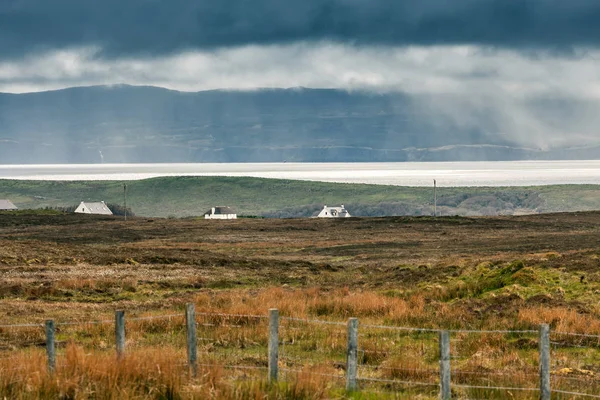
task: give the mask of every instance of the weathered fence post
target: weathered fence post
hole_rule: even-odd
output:
[[[197,374],[197,343],[196,328],[195,309],[195,305],[192,303],[188,303],[186,306],[186,311],[185,318],[186,316],[187,339],[187,348],[188,364],[191,369],[194,378]]]
[[[351,318],[348,320],[347,347],[347,355],[346,378],[346,391],[353,391],[357,390],[357,367],[358,345],[358,318]]]
[[[278,358],[279,336],[279,314],[278,309],[269,309],[269,329],[268,352],[268,378],[270,383],[277,382],[278,378]]]
[[[448,331],[440,331],[439,334],[440,367],[440,400],[451,400],[451,379],[450,356],[450,336]]]
[[[551,400],[550,375],[550,329],[548,324],[541,324],[539,332],[539,361],[540,383],[540,400]]]
[[[124,356],[125,348],[125,314],[123,310],[119,310],[115,312],[115,328],[116,350],[118,359],[120,359]]]
[[[51,375],[55,370],[56,361],[55,346],[55,326],[53,320],[47,320],[45,323],[46,343],[46,347],[48,366],[48,371]]]

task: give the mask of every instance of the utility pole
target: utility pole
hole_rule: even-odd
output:
[[[126,198],[127,189],[127,185],[125,184],[123,185],[124,191],[124,216],[125,222],[127,219],[127,205],[126,201],[127,197]]]
[[[433,216],[436,217],[437,215],[437,209],[436,211],[437,205],[437,200],[436,181],[435,179],[433,180],[434,184],[434,211]]]

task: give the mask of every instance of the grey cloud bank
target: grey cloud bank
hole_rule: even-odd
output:
[[[569,147],[594,147],[600,145],[597,128],[600,124],[600,73],[597,62],[600,57],[600,50],[591,50],[586,58],[577,58],[548,55],[534,59],[514,50],[484,50],[477,46],[358,47],[336,43],[319,42],[263,46],[248,46],[201,52],[196,51],[149,59],[130,57],[106,59],[96,57],[94,49],[64,50],[28,57],[23,61],[0,61],[0,91],[19,93],[85,85],[111,85],[121,83],[158,86],[184,91],[199,91],[213,89],[253,90],[257,88],[306,87],[343,89],[363,100],[360,107],[353,109],[354,100],[334,106],[335,102],[322,104],[323,118],[313,110],[303,116],[314,124],[328,121],[332,106],[342,117],[343,124],[320,130],[314,137],[332,138],[354,125],[370,134],[358,147],[378,145],[382,148],[431,148],[449,145],[505,145],[537,149],[532,153],[510,157],[523,158],[540,156],[538,152]],[[93,126],[102,128],[85,146],[104,137],[112,137],[111,145],[122,146],[121,117],[117,111],[101,112],[95,105],[80,111],[81,99],[62,98],[60,102],[49,95],[17,109],[8,107],[16,98],[0,106],[0,121],[5,126],[4,136],[14,141],[21,140],[26,132],[45,133],[56,142],[71,125],[80,127]],[[257,107],[261,94],[245,96],[242,91],[239,98],[252,99],[244,108],[253,123],[232,128],[241,138],[252,137],[264,129],[272,132],[259,141],[260,152],[279,140],[281,145],[289,142],[285,133],[294,131],[293,118],[276,128],[261,120],[263,115],[288,115],[294,108],[276,110]],[[179,96],[167,96],[152,112],[140,115],[134,125],[144,126],[145,135],[170,135],[167,128],[153,124],[153,116],[179,108]],[[378,124],[379,112],[386,113],[386,106],[371,112],[378,97],[363,97],[363,92],[387,94],[405,94],[415,101],[409,105],[393,96],[389,99],[401,111],[399,116]],[[109,105],[124,100],[117,110],[150,109],[146,101],[154,105],[161,92],[152,92],[135,101],[127,102],[128,91],[116,90]],[[208,140],[225,135],[221,125],[212,126],[211,117],[200,124],[185,117],[178,129],[194,131],[199,126],[210,126],[205,137],[190,136],[191,149],[198,140]],[[186,154],[168,152],[161,142],[155,159],[121,157],[113,160],[152,162],[164,156],[168,162],[188,155],[188,144],[182,144]],[[57,104],[66,104],[57,128],[52,130],[48,121],[56,119],[57,112],[38,113]],[[346,116],[367,111],[374,125],[363,126]],[[64,149],[72,140],[65,138],[63,145],[55,144],[34,156],[49,155],[51,150]],[[482,149],[463,147],[457,159],[467,159]],[[428,155],[450,160],[448,149],[428,150]],[[216,109],[209,108],[209,102],[189,112],[190,117],[208,109],[220,120]],[[251,160],[293,159],[294,155],[278,153],[271,158]],[[373,140],[373,132],[382,127],[387,133],[378,141]],[[302,160],[331,160],[330,155],[314,158],[302,154]],[[2,158],[12,156],[23,157],[17,151],[7,149]],[[487,151],[477,159],[499,157]],[[422,124],[425,128],[405,125],[407,120]],[[94,147],[89,160],[96,160],[99,151]],[[207,161],[205,153],[190,161]],[[586,157],[596,157],[598,151],[586,151]],[[241,161],[224,157],[208,161]],[[345,141],[334,141],[335,146],[346,146]],[[423,152],[410,153],[420,160]],[[228,101],[235,102],[238,97],[231,94]],[[409,140],[398,139],[414,135],[419,134]],[[316,104],[317,97],[306,102]],[[556,159],[566,155],[552,154]],[[206,99],[216,100],[206,93]]]
[[[93,1],[71,0],[3,0],[0,4],[0,58],[11,59],[42,51],[92,46],[101,49],[100,55],[105,57],[165,55],[193,49],[209,50],[229,46],[280,44],[299,41],[332,41],[363,45],[446,45],[467,44],[525,49],[547,49],[563,51],[579,47],[597,47],[600,43],[600,2],[593,0],[558,1],[554,0],[316,0],[290,1],[266,0],[243,1],[233,0],[172,0],[168,1],[146,0],[111,0]]]
[[[17,61],[0,61],[0,92],[24,92],[63,88],[73,86],[123,83],[159,86],[182,91],[195,91],[227,88],[244,90],[268,87],[272,88],[293,87],[335,88],[351,90],[396,91],[415,93],[444,94],[453,93],[467,96],[496,95],[516,96],[520,98],[542,96],[600,99],[600,71],[598,64],[600,50],[590,50],[585,57],[575,59],[550,55],[536,58],[528,57],[517,51],[509,50],[486,51],[476,46],[380,47],[359,48],[335,43],[320,42],[264,46],[250,46],[222,49],[209,52],[188,52],[158,58],[142,59],[128,57],[108,60],[96,57],[96,49],[85,49],[51,52]]]

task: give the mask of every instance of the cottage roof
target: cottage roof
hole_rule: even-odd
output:
[[[113,215],[113,214],[106,204],[103,202],[82,202],[82,204],[86,206],[90,213],[94,214],[109,215]]]
[[[341,207],[337,207],[325,206],[324,209],[326,210],[342,212],[346,212],[346,210],[343,206]]]
[[[9,200],[5,199],[0,199],[0,210],[15,210],[19,209]]]
[[[342,204],[340,207],[333,207],[327,206],[325,205],[318,215],[320,217],[350,217],[350,214]]]
[[[207,214],[213,214],[213,210],[214,208],[214,213],[215,215],[222,214],[235,214],[235,212],[231,207],[225,206],[220,206],[212,208],[206,212],[204,213]]]

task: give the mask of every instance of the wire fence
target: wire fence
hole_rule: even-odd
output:
[[[600,335],[552,331],[545,324],[538,330],[444,330],[428,328],[365,324],[360,326],[355,318],[345,322],[279,316],[278,310],[271,310],[269,315],[256,315],[197,312],[191,303],[184,313],[102,320],[12,324],[0,324],[0,382],[21,381],[31,375],[43,373],[52,374],[75,368],[72,357],[66,351],[67,343],[76,343],[108,356],[117,349],[117,363],[131,351],[146,349],[151,346],[170,346],[178,356],[177,361],[163,367],[194,375],[203,370],[219,369],[229,371],[233,379],[265,379],[270,381],[316,379],[328,386],[376,393],[385,392],[445,399],[454,398],[477,399],[600,399]],[[44,349],[46,354],[37,353],[40,361],[37,365],[19,365],[20,356],[29,349]]]

